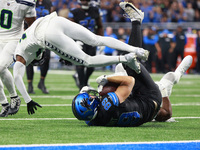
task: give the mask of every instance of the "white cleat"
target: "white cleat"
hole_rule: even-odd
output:
[[[193,59],[191,55],[189,55],[185,57],[177,68],[176,67],[175,74],[176,74],[178,78],[177,77],[177,81],[178,83],[180,79],[183,74],[188,70],[192,63]]]
[[[144,50],[143,48],[138,48],[137,52],[136,53],[137,57],[143,60],[143,61],[147,61],[148,60],[149,52],[148,50]]]
[[[124,13],[124,17],[130,18],[132,22],[133,21],[136,20],[140,21],[140,23],[142,23],[144,16],[144,12],[143,12],[135,7],[132,3],[126,2],[120,2],[119,5],[126,13],[125,15]]]
[[[126,64],[138,74],[141,72],[140,64],[137,60],[136,54],[134,53],[130,53],[125,55],[125,60],[126,58],[127,62]]]

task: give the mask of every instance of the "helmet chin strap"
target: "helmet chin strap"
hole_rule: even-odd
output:
[[[89,6],[82,5],[81,8],[85,10],[88,10],[89,8]]]

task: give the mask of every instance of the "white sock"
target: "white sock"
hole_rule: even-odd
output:
[[[4,92],[4,87],[2,82],[0,79],[0,104],[4,104],[8,103],[6,96]]]
[[[14,81],[13,77],[10,71],[6,68],[6,69],[3,70],[1,74],[1,78],[3,83],[7,89],[10,95],[10,97],[14,97],[17,96],[17,93],[15,88]]]

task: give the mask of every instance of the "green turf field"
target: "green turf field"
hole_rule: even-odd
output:
[[[35,73],[34,82],[34,87],[36,94],[31,95],[32,99],[42,105],[44,107],[38,109],[34,115],[28,115],[26,109],[26,104],[22,98],[22,104],[19,111],[16,115],[5,118],[0,118],[0,145],[21,144],[42,144],[75,143],[89,143],[112,142],[133,142],[156,141],[172,141],[195,140],[200,140],[200,75],[184,75],[179,84],[174,86],[173,92],[171,96],[171,101],[173,109],[173,116],[177,122],[153,122],[147,123],[139,127],[125,127],[127,128],[119,127],[89,127],[83,122],[77,120],[74,117],[71,110],[71,103],[74,95],[78,93],[78,90],[72,77],[73,71],[50,71],[46,80],[46,85],[51,94],[44,95],[37,87],[37,84],[39,80],[39,73]],[[93,74],[90,80],[90,85],[96,88],[95,78],[103,73],[97,72]],[[159,80],[162,75],[153,74],[152,76],[154,80]],[[26,84],[26,75],[24,78]],[[111,74],[107,72],[103,74]]]

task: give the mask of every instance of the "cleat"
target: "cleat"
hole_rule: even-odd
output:
[[[38,88],[41,90],[43,90],[41,91],[45,94],[49,94],[49,92],[46,88],[44,84],[45,83],[40,82],[38,84]]]
[[[183,74],[188,70],[191,65],[193,60],[192,56],[189,55],[185,57],[177,68],[176,67],[175,73],[177,76],[176,84],[177,83],[178,83]]]
[[[142,49],[144,48],[139,48],[136,53],[137,57],[143,60],[143,61],[147,61],[149,56],[149,51],[147,50]]]
[[[20,107],[21,101],[19,97],[20,96],[15,96],[17,97],[11,97],[10,106],[10,108],[9,115],[13,115],[17,113],[18,112]]]
[[[0,113],[0,117],[7,117],[9,113],[10,107],[9,103],[8,105],[4,106],[2,106],[2,109]]]
[[[77,87],[79,88],[80,84],[79,82],[78,75],[76,72],[73,76],[74,79]]]
[[[132,20],[130,21],[134,21],[136,20],[141,22],[139,23],[142,23],[144,16],[144,12],[143,12],[135,7],[132,3],[126,2],[120,2],[119,5],[126,13],[125,15],[124,13],[124,17],[129,18]]]
[[[137,60],[136,54],[134,53],[130,53],[125,55],[125,60],[126,58],[127,62],[126,64],[138,74],[141,72],[140,65],[140,64]]]
[[[35,90],[34,92],[33,87],[30,83],[28,86],[28,93],[31,94],[35,94]]]

